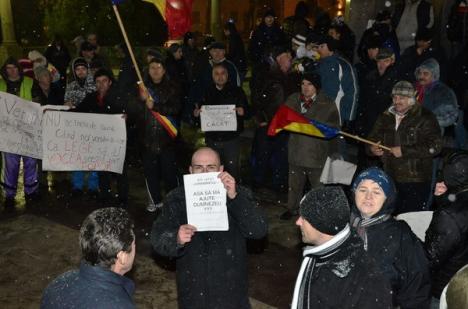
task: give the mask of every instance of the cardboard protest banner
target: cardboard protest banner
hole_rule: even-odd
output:
[[[39,159],[42,159],[42,130],[41,126],[42,114],[42,109],[40,104],[25,100],[17,96],[4,92],[0,92],[0,151],[22,155]]]
[[[53,171],[76,171],[80,170],[89,171],[109,171],[118,173],[122,173],[126,149],[126,132],[125,121],[121,115],[110,115],[53,111],[45,111],[43,118],[43,169]]]
[[[201,125],[201,129],[203,132],[214,131],[237,131],[237,119],[236,114],[235,105],[202,105],[200,115]]]
[[[184,175],[184,183],[188,223],[196,227],[198,232],[203,231],[227,231],[229,226],[226,202],[226,190],[218,176],[219,172],[204,173]]]

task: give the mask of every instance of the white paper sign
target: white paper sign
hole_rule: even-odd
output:
[[[40,159],[42,156],[42,131],[41,127],[42,111],[40,104],[25,100],[17,96],[4,92],[0,92],[0,151],[12,153]]]
[[[196,227],[198,231],[227,231],[229,226],[226,202],[226,190],[218,176],[218,172],[204,173],[184,175],[184,183],[188,223]]]
[[[425,238],[426,232],[432,220],[433,215],[433,211],[420,211],[416,212],[411,212],[399,214],[396,218],[398,220],[402,220],[406,222],[410,227],[412,231],[420,240],[424,242]]]
[[[327,157],[320,179],[320,182],[324,184],[335,184],[337,183],[346,185],[350,185],[352,181],[355,172],[357,168],[357,165],[341,160],[333,160],[329,157]]]
[[[200,118],[201,120],[201,129],[203,132],[212,131],[237,131],[237,119],[236,114],[235,105],[203,105],[201,108]]]
[[[125,121],[121,115],[110,115],[53,111],[46,111],[43,117],[43,169],[54,171],[76,171],[80,170],[91,171],[109,171],[118,173],[122,173],[126,149],[126,132]]]

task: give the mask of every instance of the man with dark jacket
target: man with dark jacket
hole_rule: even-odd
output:
[[[397,208],[395,214],[426,209],[426,203],[431,187],[433,159],[442,149],[442,139],[439,126],[435,117],[431,112],[415,102],[415,88],[408,81],[400,81],[392,88],[392,96],[393,104],[389,109],[379,116],[368,137],[371,140],[391,148],[389,152],[377,146],[369,146],[370,154],[381,158],[384,169],[395,181],[398,192]]]
[[[288,199],[288,210],[281,215],[281,219],[288,220],[293,216],[297,215],[300,201],[303,195],[305,184],[308,179],[311,189],[320,185],[320,176],[327,157],[330,156],[338,151],[338,145],[336,139],[328,140],[296,133],[291,133],[289,137],[288,146],[288,159],[289,167],[288,180],[289,184]],[[334,102],[320,91],[321,82],[320,77],[316,74],[307,73],[302,76],[301,91],[293,94],[288,97],[285,104],[297,112],[310,119],[313,119],[332,127],[339,127],[339,114]]]
[[[194,111],[194,116],[198,118],[203,111],[203,106],[224,105],[235,105],[237,126],[237,131],[210,131],[205,133],[205,139],[206,145],[216,150],[220,155],[223,162],[226,162],[225,168],[234,178],[239,179],[240,175],[240,134],[244,128],[244,118],[248,113],[248,104],[246,96],[241,88],[228,83],[228,69],[222,64],[214,64],[212,71],[212,77],[214,84],[206,89],[204,97],[199,106]]]
[[[465,265],[468,264],[468,175],[468,153],[459,151],[449,155],[446,159],[442,172],[441,182],[437,183],[434,195],[436,195],[436,202],[438,206],[434,212],[430,226],[426,232],[425,243],[424,245],[429,259],[429,264],[432,275],[432,294],[433,298],[439,299],[444,288],[455,273]]]
[[[61,275],[48,285],[43,294],[40,309],[83,308],[96,309],[100,308],[125,309],[131,309],[135,308],[133,300],[134,282],[123,275],[131,270],[135,256],[135,236],[133,230],[133,223],[126,210],[109,207],[93,211],[84,221],[80,230],[79,240],[82,256],[82,261],[78,270],[69,271]]]
[[[189,170],[191,174],[211,172],[219,172],[218,176],[226,189],[227,193],[227,207],[229,226],[229,231],[217,231],[197,232],[195,227],[187,223],[187,214],[184,187],[179,187],[168,194],[161,214],[154,223],[151,235],[151,242],[156,252],[162,255],[176,258],[176,278],[178,293],[179,308],[201,308],[245,309],[250,308],[248,294],[246,238],[259,239],[265,236],[267,232],[267,223],[257,207],[249,190],[237,185],[235,179],[228,173],[223,171],[219,156],[212,148],[201,148],[193,154]]]
[[[126,116],[126,103],[122,95],[115,85],[115,82],[112,73],[106,69],[101,69],[96,72],[94,76],[96,87],[96,92],[88,94],[80,105],[72,111],[77,112],[105,114],[122,114]],[[126,164],[124,163],[122,174],[117,174],[117,181],[119,205],[126,208],[128,200],[128,181]],[[112,196],[111,193],[111,181],[113,173],[104,171],[98,172],[99,178],[99,183],[101,199],[104,202],[108,203]]]
[[[285,46],[278,46],[272,51],[273,64],[268,69],[257,74],[256,79],[252,81],[252,103],[258,126],[256,130],[252,146],[252,165],[254,186],[259,187],[267,185],[265,180],[267,171],[272,170],[272,188],[277,192],[286,190],[287,176],[287,141],[288,135],[286,132],[282,132],[273,137],[267,135],[268,124],[275,114],[279,106],[284,103],[289,96],[299,90],[300,84],[300,75],[292,70],[292,57],[290,52]]]
[[[159,58],[154,58],[149,63],[148,76],[144,83],[147,91],[141,94],[141,99],[145,101],[144,112],[145,126],[144,149],[143,162],[147,188],[149,196],[148,211],[152,212],[156,211],[158,207],[162,207],[162,183],[166,193],[178,186],[178,172],[176,158],[176,136],[170,134],[166,125],[156,113],[165,116],[171,122],[171,126],[177,127],[175,120],[179,115],[182,109],[182,100],[180,91],[177,85],[167,77],[165,65],[163,60]]]
[[[291,308],[295,309],[318,308],[359,308],[363,309],[386,308],[392,308],[392,295],[390,285],[373,261],[364,250],[361,241],[357,235],[351,232],[349,222],[350,210],[346,196],[341,188],[333,186],[312,189],[303,198],[300,205],[300,216],[295,223],[301,228],[303,242],[310,246],[305,247],[303,253],[304,258],[296,282]]]

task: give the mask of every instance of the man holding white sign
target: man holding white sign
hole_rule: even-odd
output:
[[[198,185],[204,185],[202,173],[218,173],[218,179],[222,184],[226,193],[226,202],[223,206],[216,186],[210,186],[211,193],[203,188],[203,198],[188,205],[186,201],[186,192],[192,192],[192,196],[201,196],[198,189],[180,187],[172,191],[167,195],[161,215],[154,221],[151,237],[151,242],[155,251],[161,255],[176,258],[177,271],[176,275],[177,281],[179,308],[250,308],[248,296],[246,238],[257,239],[264,237],[267,232],[267,222],[255,204],[249,190],[237,185],[235,178],[223,170],[218,153],[212,149],[206,147],[198,150],[193,154],[189,172],[194,175],[200,175]],[[227,212],[228,230],[213,230],[202,232],[197,230],[196,222],[188,222],[187,211],[188,207],[203,207],[207,213],[226,208]],[[215,181],[208,174],[206,182]]]
[[[197,105],[193,113],[196,118],[200,117],[202,131],[206,132],[205,137],[206,145],[218,151],[226,165],[226,170],[237,179],[240,175],[239,170],[240,148],[240,140],[239,136],[243,129],[243,120],[248,114],[248,103],[245,94],[241,88],[228,83],[228,70],[224,64],[213,64],[212,73],[213,84],[206,89],[201,103]]]

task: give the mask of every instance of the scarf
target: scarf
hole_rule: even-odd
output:
[[[349,237],[351,233],[349,224],[347,224],[345,228],[337,234],[330,240],[318,246],[307,246],[303,251],[303,256],[304,256],[298,276],[296,280],[291,309],[299,309],[310,308],[309,299],[311,284],[311,280],[313,272],[317,263],[339,252],[341,246]]]
[[[367,228],[371,226],[379,224],[386,221],[392,217],[390,214],[383,214],[379,216],[370,218],[363,218],[353,213],[352,213],[351,217],[351,221],[352,225],[356,230],[361,239],[363,240],[364,244],[364,250],[367,251],[368,247]]]
[[[301,114],[305,114],[314,102],[316,97],[316,95],[315,95],[308,99],[305,98],[304,95],[301,94],[299,99],[300,99],[301,110]]]

